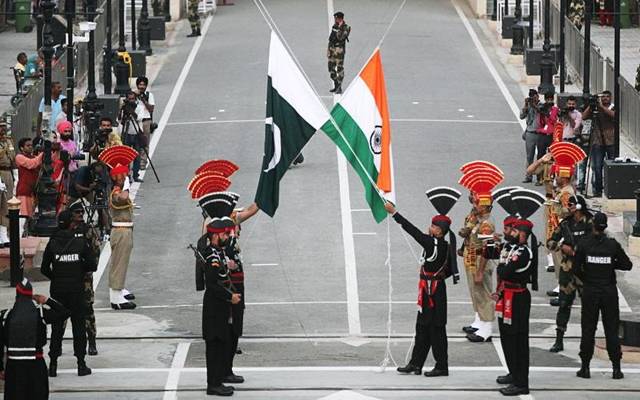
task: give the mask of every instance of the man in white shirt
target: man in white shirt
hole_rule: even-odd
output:
[[[62,84],[58,81],[54,81],[51,85],[51,115],[49,121],[49,127],[48,125],[49,132],[55,132],[55,125],[58,114],[62,111],[62,107],[61,100],[66,98],[62,93]],[[39,108],[38,123],[37,125],[39,130],[41,128],[43,115],[45,107],[43,98],[40,103]]]
[[[563,135],[563,141],[568,141],[575,142],[576,136],[576,132],[579,132],[582,125],[582,113],[576,109],[576,98],[573,96],[568,96],[565,108],[567,113],[561,113],[561,119],[564,124]]]
[[[142,170],[146,169],[147,161],[148,163],[147,156],[151,132],[152,117],[155,106],[155,100],[153,94],[147,91],[148,83],[148,78],[143,76],[136,79],[136,86],[137,104],[136,109],[137,119],[141,128],[143,137],[140,140],[140,144],[145,148],[141,152],[140,169]]]

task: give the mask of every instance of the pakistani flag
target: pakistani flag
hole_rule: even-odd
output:
[[[280,181],[307,142],[322,125],[329,119],[329,115],[278,36],[272,30],[270,43],[268,71],[264,153],[260,178],[255,200],[259,208],[270,216],[274,215],[279,203],[279,189]]]
[[[322,129],[340,149],[360,178],[364,186],[366,200],[377,222],[381,222],[387,215],[382,197],[395,203],[395,194],[393,176],[393,163],[391,143],[391,132],[384,77],[380,53],[379,49],[376,49],[364,68],[349,86],[340,100],[331,111],[332,121],[327,122]],[[340,129],[335,128],[336,123]]]

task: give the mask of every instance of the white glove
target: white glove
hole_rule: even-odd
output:
[[[125,179],[123,186],[123,191],[129,191],[131,186],[130,181],[128,175]]]

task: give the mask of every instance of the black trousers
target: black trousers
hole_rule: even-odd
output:
[[[233,375],[233,363],[236,353],[238,347],[239,337],[232,329],[231,335],[230,348],[230,354],[229,354],[225,372],[225,376]]]
[[[86,332],[86,299],[84,291],[80,289],[75,292],[53,292],[51,296],[72,312],[70,317],[72,326],[73,338],[74,354],[78,359],[83,358],[86,354],[87,339]],[[52,330],[49,354],[50,358],[58,358],[62,353],[62,341],[64,333],[66,320],[62,321],[58,321],[52,324]]]
[[[594,350],[595,341],[594,336],[596,331],[599,314],[602,313],[602,320],[605,333],[607,350],[609,357],[611,361],[620,361],[622,354],[618,335],[619,315],[618,293],[615,284],[604,288],[596,288],[585,286],[582,292],[582,309],[580,355],[581,359],[586,360],[591,360]]]
[[[205,340],[206,350],[207,383],[208,387],[215,387],[221,385],[223,378],[230,374],[228,372],[231,368],[233,343],[232,342],[233,334],[231,325],[229,325],[229,334],[226,339],[215,338],[214,340]]]
[[[416,329],[415,340],[410,363],[420,368],[423,367],[429,352],[432,348],[434,358],[436,362],[435,369],[448,370],[448,345],[445,325],[441,326],[436,326],[433,324],[424,325],[416,322]]]
[[[576,290],[574,290],[568,294],[564,292],[561,287],[559,294],[559,307],[557,312],[556,321],[557,328],[562,331],[566,333],[567,326],[570,319],[571,309],[574,303],[576,296]]]
[[[6,364],[5,375],[4,400],[45,400],[49,398],[49,391],[47,367],[43,359],[29,360],[14,360],[9,359]]]
[[[514,302],[512,324],[505,324],[502,318],[498,318],[501,343],[509,373],[512,375],[515,385],[522,388],[528,388],[529,362],[529,320],[531,300],[530,292],[526,292],[514,295]]]

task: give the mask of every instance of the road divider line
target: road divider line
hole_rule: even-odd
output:
[[[264,119],[240,119],[236,120],[218,120],[196,121],[189,121],[177,122],[167,123],[167,126],[194,125],[205,124],[222,124],[245,123],[259,123],[264,124]]]
[[[190,345],[189,342],[178,343],[176,351],[174,355],[165,386],[165,393],[162,400],[177,400],[177,391],[181,372],[184,368]]]
[[[433,119],[411,118],[399,118],[393,119],[392,117],[391,122],[416,123],[471,123],[494,124],[519,124],[518,121],[491,120],[462,119]],[[167,126],[201,125],[212,124],[224,124],[247,123],[264,123],[264,119],[238,119],[234,120],[213,120],[191,121],[183,121],[167,123]]]
[[[276,263],[252,263],[251,266],[254,267],[258,267],[273,266],[277,266],[280,264]]]
[[[202,28],[201,35],[196,40],[185,63],[178,79],[172,91],[171,95],[163,112],[157,128],[150,143],[148,152],[149,158],[153,157],[155,150],[162,135],[177,101],[179,95],[201,45],[211,24],[213,16],[208,16],[205,21]],[[98,267],[94,275],[93,285],[95,291],[107,266],[111,253],[110,244],[107,243],[103,248],[99,260]],[[132,202],[135,198],[140,184],[134,182],[130,195]],[[140,176],[143,178],[147,170],[140,171]]]

